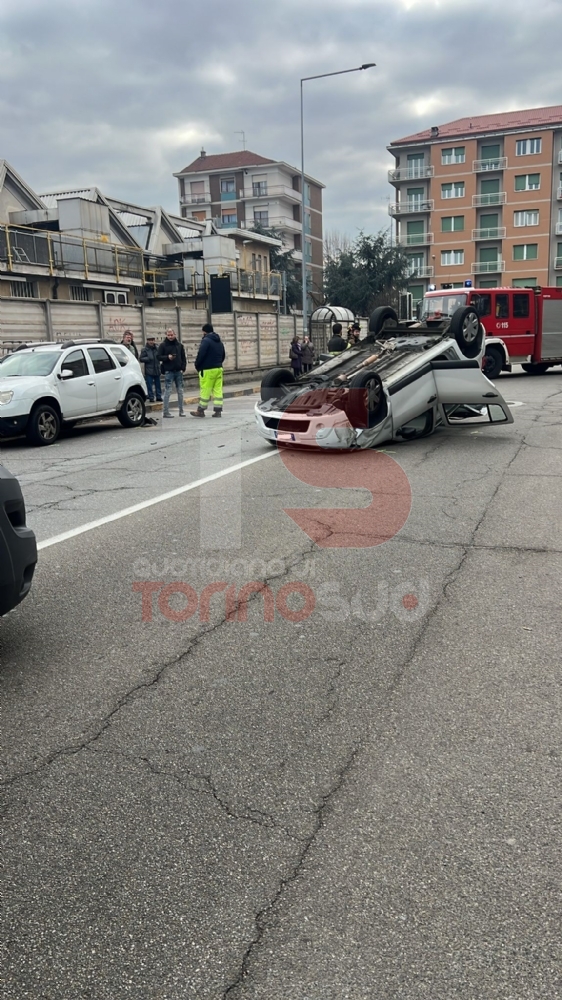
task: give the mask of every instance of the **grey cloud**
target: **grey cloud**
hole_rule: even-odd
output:
[[[20,3],[4,0],[0,12],[0,115],[3,155],[38,190],[77,184],[97,184],[109,194],[177,211],[177,186],[172,174],[196,156],[203,142],[210,153],[239,148],[238,129],[245,130],[249,149],[299,165],[299,77],[375,61],[376,70],[305,84],[306,169],[325,183],[325,225],[354,234],[359,227],[372,231],[388,224],[386,168],[392,164],[385,147],[392,139],[468,114],[560,103],[559,36],[559,0],[469,0],[413,0],[409,5],[401,0],[278,0],[274,5],[242,0],[238,4],[217,0],[211,6],[183,0],[60,0]]]

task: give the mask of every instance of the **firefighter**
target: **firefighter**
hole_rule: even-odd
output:
[[[329,341],[327,346],[328,348],[328,352],[332,355],[336,355],[346,350],[347,344],[345,340],[342,336],[342,325],[339,323],[335,323],[332,328],[332,336]]]
[[[223,397],[223,362],[225,358],[225,349],[220,337],[213,329],[212,325],[207,323],[202,328],[203,335],[195,362],[195,367],[199,374],[200,392],[200,398],[198,407],[196,411],[190,411],[191,415],[195,417],[204,418],[207,407],[212,398],[214,408],[212,417],[218,418],[222,417]]]

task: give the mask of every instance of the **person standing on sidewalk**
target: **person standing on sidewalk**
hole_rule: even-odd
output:
[[[207,407],[212,397],[214,409],[212,417],[222,417],[223,397],[223,364],[225,357],[225,349],[220,337],[213,329],[212,324],[205,324],[202,328],[203,335],[195,362],[195,367],[199,375],[200,391],[200,398],[198,407],[196,411],[190,411],[191,415],[195,417],[204,418]]]
[[[304,374],[311,371],[315,360],[315,349],[309,337],[305,335],[302,345],[302,366]]]
[[[127,349],[134,355],[138,361],[139,356],[138,351],[134,342],[133,334],[130,330],[126,330],[123,335],[121,343]]]
[[[149,399],[150,403],[155,401],[162,402],[162,395],[160,375],[160,368],[158,360],[158,346],[157,348],[155,337],[151,336],[147,338],[146,345],[142,348],[140,356],[140,363],[144,364],[145,379],[147,386]]]
[[[163,404],[163,418],[172,418],[169,407],[172,388],[175,384],[177,392],[180,418],[185,416],[183,405],[183,375],[185,371],[187,362],[184,347],[178,340],[173,329],[167,329],[164,341],[158,346],[157,357],[161,365],[161,371],[165,378],[165,386]]]

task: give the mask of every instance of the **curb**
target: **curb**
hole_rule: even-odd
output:
[[[259,386],[239,390],[223,391],[223,398],[228,399],[257,394],[261,391]],[[199,395],[193,396],[184,396],[184,403],[188,405],[199,403]],[[147,403],[147,409],[157,411],[163,409],[163,404],[159,402],[157,403]],[[175,404],[177,407],[177,400]]]

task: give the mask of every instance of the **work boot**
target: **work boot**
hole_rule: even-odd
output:
[[[222,415],[222,409],[218,408],[215,408],[213,413],[212,416],[214,418],[219,417],[219,419]]]
[[[196,411],[190,411],[190,415],[194,416],[195,417],[204,418],[205,416],[205,410],[201,407],[199,406]]]

